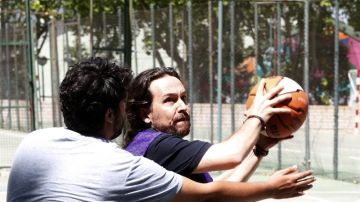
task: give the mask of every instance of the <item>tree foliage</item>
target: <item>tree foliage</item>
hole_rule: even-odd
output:
[[[135,37],[140,31],[144,33],[144,48],[151,54],[152,48],[150,5],[155,7],[155,38],[156,58],[160,65],[165,65],[163,56],[159,51],[164,50],[169,57],[171,53],[171,47],[175,47],[173,58],[185,82],[189,77],[187,47],[189,40],[187,31],[191,22],[192,28],[192,59],[194,83],[193,81],[195,101],[200,102],[209,102],[208,94],[211,87],[216,90],[216,86],[209,86],[210,79],[216,83],[217,52],[218,28],[217,14],[218,8],[218,1],[212,1],[211,13],[212,17],[209,21],[208,5],[209,1],[197,0],[192,0],[192,21],[188,22],[187,0],[133,0],[132,4],[135,11],[136,29],[133,33]],[[230,43],[230,15],[229,6],[232,0],[224,0],[224,22],[222,38],[223,58],[223,68],[230,68],[230,46],[235,45],[235,60],[236,66],[254,52],[254,46],[245,48],[244,36],[255,38],[256,30],[259,38],[258,45],[259,58],[257,62],[262,69],[264,76],[276,74],[276,59],[274,51],[276,38],[276,24],[269,25],[269,19],[276,20],[276,4],[259,5],[259,25],[255,30],[254,21],[254,1],[235,1],[235,41]],[[318,1],[310,1],[309,24],[309,42],[310,92],[312,96],[312,102],[320,104],[329,104],[333,96],[334,64],[334,7],[332,0],[320,0]],[[300,2],[287,2],[281,3],[282,35],[281,74],[292,78],[303,84],[304,76],[304,4]],[[49,30],[49,24],[52,18],[63,19],[68,22],[75,21],[78,15],[83,19],[88,19],[90,14],[90,0],[31,0],[31,6],[36,25],[36,37],[38,41],[36,55],[40,52],[43,42],[47,38]],[[110,23],[103,25],[99,19],[103,15],[116,17],[119,8],[124,8],[125,0],[93,0],[93,8],[94,22],[82,21],[83,34],[91,31],[94,37],[94,47],[109,46],[118,48],[122,46],[117,26]],[[355,30],[360,30],[360,0],[348,1],[340,1],[341,14]],[[346,98],[349,92],[346,87],[347,83],[347,71],[351,68],[347,61],[346,54],[347,50],[346,46],[340,46],[340,96]],[[248,92],[249,85],[246,73],[241,73],[237,78],[237,90],[240,95],[239,101],[244,101],[240,98]],[[1,1],[2,8],[15,11],[25,11],[24,1]],[[173,46],[170,45],[169,15],[168,11],[170,3],[173,8]],[[15,16],[1,14],[1,21],[14,20]],[[213,46],[212,59],[208,54],[209,42]],[[209,24],[213,26],[212,37],[209,40]],[[228,86],[226,84],[223,92],[227,93]],[[209,69],[209,63],[213,63],[213,68]],[[73,55],[78,49],[74,46]],[[18,17],[18,22],[25,19]],[[211,72],[214,78],[209,78]],[[105,37],[103,31],[107,30]],[[109,53],[108,57],[113,57]]]

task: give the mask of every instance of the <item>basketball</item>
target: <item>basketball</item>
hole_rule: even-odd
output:
[[[265,88],[266,93],[273,88],[279,84],[283,85],[284,89],[277,95],[287,94],[290,93],[292,98],[273,107],[290,108],[292,113],[288,114],[276,114],[270,118],[266,124],[266,130],[262,131],[261,134],[274,138],[285,138],[289,136],[300,128],[304,122],[306,118],[308,111],[308,97],[301,86],[296,82],[288,77],[278,76],[274,76],[265,78],[266,83]],[[257,90],[259,83],[256,86],[252,88],[249,94],[246,104],[246,109],[248,109],[252,106]]]

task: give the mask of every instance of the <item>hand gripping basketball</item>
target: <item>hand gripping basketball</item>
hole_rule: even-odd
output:
[[[281,113],[273,115],[266,123],[266,130],[262,132],[262,134],[273,138],[284,138],[288,137],[295,132],[301,127],[305,120],[308,112],[308,97],[307,95],[299,84],[293,80],[287,77],[276,76],[265,78],[266,85],[264,90],[268,92],[279,84],[285,87],[274,97],[281,95],[290,94],[292,98],[282,102],[272,107],[279,108],[290,109],[291,113]],[[249,94],[246,104],[246,109],[249,109],[253,104],[256,95],[258,91],[259,84],[252,88]]]

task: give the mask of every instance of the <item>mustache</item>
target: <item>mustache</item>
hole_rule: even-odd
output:
[[[180,121],[190,121],[190,117],[189,114],[185,113],[184,113],[180,115],[176,117],[175,118],[174,120],[175,122]]]

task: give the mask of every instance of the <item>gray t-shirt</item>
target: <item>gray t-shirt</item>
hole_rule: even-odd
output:
[[[166,170],[155,163],[145,158],[140,157],[136,157],[123,150],[116,144],[103,139],[83,136],[73,131],[62,128],[50,128],[35,131],[26,136],[18,148],[12,166],[8,186],[7,198],[8,202],[17,201],[134,201],[169,201],[181,189],[182,183],[182,176]]]

